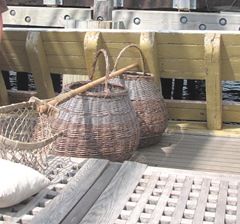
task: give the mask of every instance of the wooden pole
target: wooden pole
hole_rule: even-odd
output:
[[[84,85],[78,88],[65,93],[63,93],[57,96],[46,104],[54,106],[60,103],[62,103],[75,96],[76,95],[84,92],[91,88],[92,88],[104,82],[106,78],[106,76],[105,76]],[[109,78],[113,78],[139,65],[137,64],[139,63],[135,63],[113,72],[110,75],[109,73]],[[38,109],[39,112],[44,113],[47,109],[47,105],[40,105]]]

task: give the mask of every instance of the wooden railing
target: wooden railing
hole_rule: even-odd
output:
[[[240,81],[240,69],[239,65],[240,55],[240,34],[232,32],[204,32],[200,31],[192,32],[188,31],[170,32],[150,32],[118,30],[70,30],[48,29],[23,29],[5,28],[2,43],[0,55],[0,69],[8,71],[31,72],[33,76],[39,98],[50,98],[54,96],[54,92],[50,74],[70,74],[83,76],[86,80],[90,73],[95,53],[102,48],[106,49],[109,55],[111,67],[121,49],[130,43],[134,43],[140,46],[147,60],[147,70],[155,76],[156,83],[161,87],[160,78],[196,80],[205,80],[206,86],[206,101],[174,100],[166,100],[170,117],[170,119],[177,120],[200,121],[207,121],[207,128],[213,130],[221,130],[223,122],[240,122],[239,109],[240,111],[240,105],[222,101],[222,80],[229,80]],[[139,53],[134,49],[129,49],[123,56],[122,60],[120,60],[119,67],[122,67],[137,61],[141,62]],[[95,78],[104,75],[104,61],[98,62],[98,70]],[[1,97],[5,97],[3,89],[3,80],[1,86]],[[141,65],[138,70],[142,69]]]

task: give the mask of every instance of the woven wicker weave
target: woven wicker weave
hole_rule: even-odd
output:
[[[146,72],[146,62],[143,53],[137,45],[131,44],[122,49],[117,58],[113,70],[115,70],[119,61],[126,49],[132,47],[137,49],[140,53],[143,63],[143,72],[131,71],[126,72],[119,78],[112,79],[112,83],[120,83],[125,85],[128,89],[130,98],[133,104],[134,108],[138,115],[140,120],[140,137],[139,148],[148,146],[157,143],[160,139],[160,137],[165,130],[167,126],[168,122],[168,115],[167,110],[164,99],[161,92],[159,88],[156,84],[154,80],[154,75]]]
[[[66,102],[59,105],[60,113],[56,128],[69,130],[64,135],[56,141],[56,154],[65,156],[78,157],[105,158],[111,161],[118,161],[120,162],[129,159],[136,150],[139,142],[140,133],[139,128],[139,122],[128,95],[128,91],[124,86],[113,84],[109,84],[107,78],[105,84],[101,84],[81,94],[77,95]],[[93,66],[92,74],[94,74],[97,60],[100,54],[104,55],[106,62],[106,74],[109,75],[109,68],[107,55],[105,50],[101,49],[97,54]],[[63,91],[69,91],[77,88],[87,83],[79,81],[65,86]]]

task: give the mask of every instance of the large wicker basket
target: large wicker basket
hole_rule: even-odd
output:
[[[140,134],[139,125],[139,121],[129,98],[127,89],[123,86],[115,84],[110,84],[106,78],[105,84],[101,84],[81,94],[77,95],[64,103],[59,105],[60,112],[56,126],[57,129],[67,129],[63,137],[59,138],[56,142],[56,155],[79,157],[105,158],[111,161],[117,161],[121,162],[130,158],[136,150],[138,146]],[[109,68],[106,51],[100,50],[97,54],[94,62],[92,74],[94,74],[97,60],[100,54],[104,54],[106,61],[106,75],[108,76],[109,72]],[[65,92],[75,89],[87,83],[79,81],[69,84],[64,87]]]
[[[122,49],[117,58],[113,70],[115,70],[119,61],[126,49],[131,48],[136,48],[140,52],[141,58],[143,62],[143,72],[131,71],[126,72],[119,78],[112,79],[112,83],[118,83],[123,84],[127,87],[129,91],[129,95],[132,102],[134,108],[137,113],[140,120],[140,137],[139,148],[148,146],[156,143],[160,140],[160,136],[162,135],[166,128],[168,123],[168,114],[165,102],[160,89],[156,84],[154,80],[154,75],[146,72],[146,61],[143,54],[142,50],[135,44],[131,44]]]

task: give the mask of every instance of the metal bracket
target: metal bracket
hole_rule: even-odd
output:
[[[176,8],[180,10],[185,10],[196,9],[196,0],[173,0],[173,8]]]

